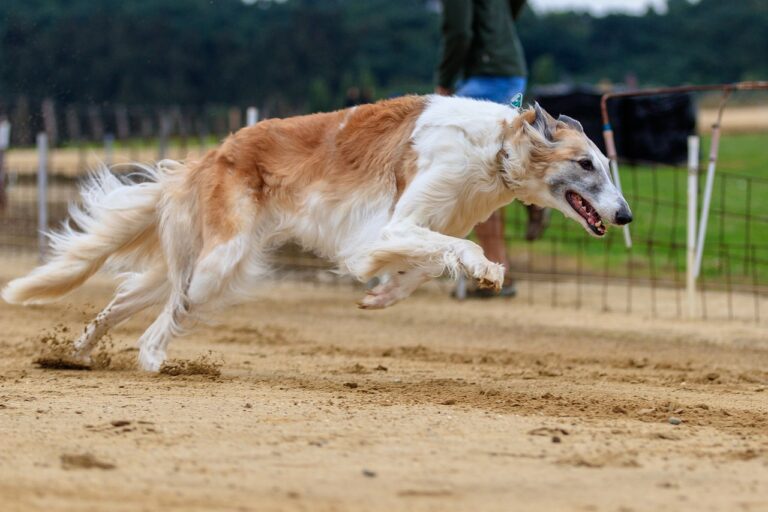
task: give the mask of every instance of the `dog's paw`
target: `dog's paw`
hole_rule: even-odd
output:
[[[139,367],[144,371],[157,373],[160,369],[166,357],[164,352],[147,350],[142,348],[139,353]]]
[[[472,273],[472,277],[476,279],[480,288],[491,289],[498,294],[501,290],[504,277],[504,266],[496,263],[489,262],[484,265],[478,266]]]
[[[92,364],[92,358],[90,354],[82,350],[76,349],[71,353],[71,359],[76,362],[84,365],[89,366]]]
[[[397,299],[393,295],[388,287],[380,285],[375,288],[366,292],[366,296],[361,299],[357,304],[360,309],[383,309],[393,304]]]

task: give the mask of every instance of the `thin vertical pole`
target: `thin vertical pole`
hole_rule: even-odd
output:
[[[697,278],[700,274],[709,213],[718,153],[719,149],[720,131],[722,116],[726,101],[730,95],[730,91],[725,91],[722,98],[715,123],[712,126],[710,150],[702,208],[700,216],[696,249],[695,275]]]
[[[39,255],[41,260],[45,257],[47,243],[46,233],[48,226],[47,197],[48,159],[48,138],[46,133],[41,132],[37,134],[38,170],[37,176],[38,222],[38,241]]]
[[[603,134],[607,152],[610,163],[610,168],[612,176],[613,182],[621,195],[622,192],[621,184],[619,175],[617,158],[618,159],[613,132],[610,124],[606,123],[603,128]],[[628,225],[623,225],[623,233],[625,245],[629,250],[632,246],[632,241],[630,231]]]
[[[114,163],[114,149],[115,135],[109,133],[104,136],[104,160],[107,167],[111,167]]]
[[[160,112],[159,127],[159,145],[158,160],[162,160],[167,157],[168,149],[168,141],[172,128],[172,121],[170,115],[166,112]]]
[[[255,125],[258,121],[258,115],[259,113],[256,107],[251,106],[247,108],[246,114],[247,126],[251,126]]]
[[[3,210],[7,204],[7,197],[5,187],[6,182],[5,171],[5,153],[9,146],[10,142],[10,137],[11,125],[9,121],[3,118],[0,122],[0,210]]]
[[[463,272],[457,276],[455,292],[455,298],[460,301],[466,300],[467,294],[467,278]]]
[[[695,302],[696,282],[695,268],[696,256],[696,234],[697,212],[698,182],[699,147],[699,136],[688,136],[688,205],[687,228],[687,252],[686,275],[686,284],[688,311],[688,317],[692,319],[695,315],[696,306]]]

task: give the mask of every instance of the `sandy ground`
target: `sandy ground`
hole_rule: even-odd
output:
[[[60,305],[24,308],[0,305],[0,499],[2,511],[201,510],[265,511],[520,510],[636,511],[768,510],[768,333],[765,326],[745,323],[686,322],[530,305],[518,299],[455,303],[437,285],[386,311],[372,312],[355,309],[359,288],[294,280],[270,283],[260,302],[227,310],[218,326],[206,326],[172,344],[170,356],[187,362],[202,361],[200,375],[151,375],[136,371],[134,342],[152,318],[146,313],[116,329],[105,349],[112,360],[98,371],[40,369],[33,364],[45,337],[66,337],[81,328],[86,314],[107,301],[110,283],[98,279]]]
[[[722,125],[724,133],[749,132],[760,132],[768,130],[768,106],[758,105],[750,106],[731,106],[726,108],[723,115]],[[698,126],[703,130],[708,130],[717,118],[717,108],[712,109],[699,109]]]

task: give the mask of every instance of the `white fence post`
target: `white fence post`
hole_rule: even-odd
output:
[[[39,255],[41,260],[44,258],[47,246],[46,232],[48,228],[47,196],[48,160],[48,138],[46,133],[41,132],[37,134],[38,170],[37,177],[38,221],[38,241]]]
[[[623,197],[623,193],[621,185],[620,178],[618,170],[618,164],[616,160],[610,160],[610,166],[611,170],[614,184],[619,192]],[[628,224],[622,227],[626,248],[628,249],[632,248],[632,241],[630,232]]]
[[[710,146],[710,152],[701,213],[700,218],[696,248],[696,255],[694,273],[697,278],[700,274],[709,213],[713,188],[720,134],[719,128],[713,128]]]
[[[10,144],[10,140],[11,126],[10,122],[6,119],[2,119],[0,122],[0,150],[7,150]]]
[[[5,187],[6,183],[5,172],[5,153],[9,146],[10,142],[10,138],[11,124],[7,119],[3,118],[0,122],[0,210],[4,209],[7,203],[7,199]]]
[[[172,130],[172,120],[168,112],[163,111],[160,115],[159,122],[159,139],[158,160],[162,160],[166,158],[168,153],[169,138]]]
[[[699,136],[688,136],[688,180],[687,184],[688,200],[687,231],[687,251],[686,274],[686,285],[688,309],[688,318],[694,318],[696,310],[695,296],[696,290],[696,237],[698,185],[699,145]]]
[[[251,106],[247,108],[246,115],[246,126],[251,126],[255,125],[258,121],[258,115],[259,113],[256,107]]]
[[[465,300],[467,296],[467,278],[463,272],[458,275],[455,287],[455,298],[461,301]]]
[[[613,130],[608,122],[603,128],[604,139],[609,159],[612,178],[614,184],[620,193],[622,192],[618,167],[618,159],[613,132]],[[628,225],[624,225],[622,229],[626,248],[631,250],[632,242],[630,231]]]
[[[695,277],[700,275],[708,221],[716,167],[717,158],[719,149],[720,133],[724,109],[732,91],[724,91],[718,111],[717,119],[712,126],[710,149],[707,171],[707,175],[698,231],[696,263],[695,266]]]
[[[107,133],[104,137],[103,144],[104,142],[104,159],[106,167],[111,167],[114,163],[114,147],[115,137],[112,133]]]

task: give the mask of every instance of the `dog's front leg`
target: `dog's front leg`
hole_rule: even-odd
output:
[[[485,258],[481,247],[471,241],[447,236],[409,222],[394,224],[385,229],[380,240],[373,245],[365,258],[359,274],[366,279],[386,272],[392,276],[390,281],[377,287],[360,303],[361,307],[372,308],[386,307],[408,296],[421,284],[432,277],[436,277],[446,272],[455,277],[464,272],[478,281],[480,286],[500,290],[503,281],[504,267]]]

